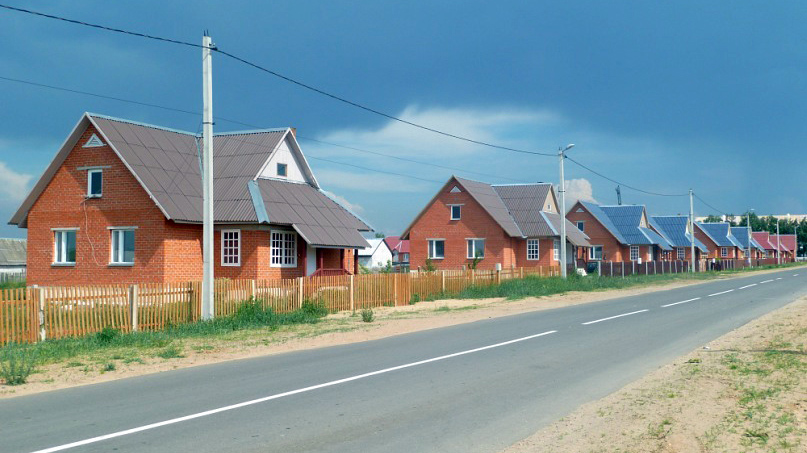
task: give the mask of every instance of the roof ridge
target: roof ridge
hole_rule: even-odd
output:
[[[533,183],[509,183],[493,184],[489,184],[493,187],[519,186],[538,185],[553,185],[553,183],[545,182],[537,182]],[[475,182],[479,182],[481,181],[477,181]]]
[[[161,130],[187,135],[194,137],[201,137],[199,135],[185,131],[180,130],[148,123],[145,123],[127,119],[110,116],[108,115],[98,114],[90,112],[86,112],[87,115],[94,118],[98,118],[130,124],[144,127]]]

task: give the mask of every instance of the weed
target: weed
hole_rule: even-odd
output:
[[[165,359],[180,358],[184,357],[180,348],[176,345],[171,345],[159,351],[155,356]]]
[[[768,433],[755,430],[746,430],[743,437],[750,439],[752,443],[766,444],[769,438],[769,434]]]
[[[648,428],[648,432],[651,437],[658,439],[663,439],[668,435],[672,428],[672,421],[668,419],[664,419],[657,425],[650,425]]]
[[[32,372],[36,361],[36,354],[34,349],[27,345],[11,343],[0,349],[0,375],[7,384],[11,386],[24,384]]]
[[[70,361],[64,366],[68,368],[71,367],[75,367],[84,366],[84,363],[77,361]]]
[[[361,313],[362,321],[366,323],[371,323],[376,318],[372,309],[366,308],[361,311]]]
[[[144,360],[138,357],[132,357],[130,358],[125,359],[122,361],[126,364],[133,363],[145,364]]]
[[[420,302],[420,295],[418,294],[412,294],[410,298],[409,304],[412,305],[416,304],[416,303]]]
[[[439,307],[434,310],[436,312],[446,312],[451,311],[451,309],[448,305],[444,305]]]
[[[108,326],[99,331],[95,335],[96,341],[101,344],[107,344],[112,343],[115,339],[119,337],[121,333],[119,329],[115,329]]]
[[[108,372],[115,371],[116,369],[116,364],[112,362],[109,362],[104,365],[102,369],[102,372]]]

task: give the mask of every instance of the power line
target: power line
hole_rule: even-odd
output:
[[[700,201],[705,205],[716,212],[726,214],[728,214],[728,212],[716,208],[704,200],[704,199],[697,195],[697,193],[693,193],[694,197],[698,199]]]
[[[282,74],[229,52],[224,51],[213,47],[211,50],[244,64],[298,86],[329,98],[400,123],[451,138],[487,147],[518,153],[554,157],[555,153],[544,153],[503,146],[454,134],[407,120],[381,111],[315,87]],[[187,42],[105,26],[15,7],[0,4],[2,8],[79,25],[91,27],[103,30],[171,43],[199,48],[203,48],[204,46]]]
[[[423,181],[428,182],[443,184],[445,181],[440,181],[417,177],[417,176],[408,175],[399,173],[382,170],[374,169],[357,165],[328,159],[319,157],[314,157],[309,154],[307,157],[314,160],[318,160],[335,164],[347,166],[352,167],[359,169],[382,173],[404,177]]]
[[[668,194],[649,191],[645,190],[632,186],[628,185],[624,183],[611,178],[588,167],[572,158],[567,156],[566,158],[581,167],[596,175],[597,175],[609,181],[633,190],[639,192],[646,194],[655,196],[672,197],[684,197],[689,195],[688,193],[676,194]]]

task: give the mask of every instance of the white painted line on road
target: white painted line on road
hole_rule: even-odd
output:
[[[739,288],[737,289],[744,289],[758,285],[755,282],[754,284],[750,284]]]
[[[650,311],[647,309],[643,309],[645,310],[641,310],[623,314],[618,315],[600,319],[592,321],[582,323],[582,325],[588,325],[605,321],[618,318],[627,316],[635,314]]]
[[[66,444],[36,451],[31,453],[48,453],[60,451],[82,446],[153,429],[245,407],[281,398],[341,384],[417,366],[500,347],[556,333],[555,330],[545,332],[490,345],[401,365],[362,374],[311,386],[272,395],[235,404],[150,424]]]
[[[731,290],[728,290],[712,294],[711,294],[706,297],[711,297],[720,295],[728,293],[734,291],[734,289],[729,289]]]
[[[800,275],[797,273],[792,275],[795,277]]]
[[[691,299],[674,303],[663,305],[660,307],[664,308],[681,304],[688,303],[694,301],[700,300],[701,298],[702,297],[698,297]]]
[[[772,279],[769,280],[766,280],[759,283],[761,284],[763,284],[775,281]]]
[[[777,277],[776,280],[781,280],[784,278],[780,277]]]

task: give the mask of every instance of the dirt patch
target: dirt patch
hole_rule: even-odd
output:
[[[804,440],[807,431],[807,296],[758,319],[722,337],[598,401],[584,405],[568,416],[507,449],[503,453],[561,452],[735,452],[746,451],[807,452]]]
[[[443,327],[485,319],[587,303],[705,283],[713,279],[668,283],[624,289],[593,292],[577,292],[511,301],[500,298],[465,300],[443,300],[400,307],[383,307],[374,309],[375,322],[364,323],[358,313],[344,312],[330,315],[321,322],[313,325],[286,326],[276,330],[256,329],[234,332],[224,337],[189,339],[163,349],[145,350],[132,348],[100,352],[62,362],[39,367],[26,384],[16,386],[0,385],[0,399],[131,377],[140,375],[220,362],[372,340],[418,331]],[[720,278],[735,278],[751,275],[744,273]],[[172,346],[177,350],[168,351]],[[764,273],[775,271],[758,271]]]

